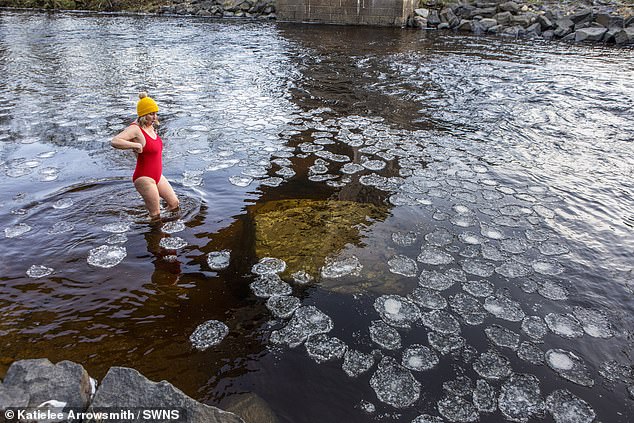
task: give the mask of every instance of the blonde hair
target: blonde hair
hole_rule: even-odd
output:
[[[149,119],[147,113],[146,115],[138,117],[137,120],[137,124],[138,122],[139,126],[144,127],[148,126],[148,121]],[[148,97],[148,93],[143,91],[138,94],[139,99],[142,99]],[[156,126],[160,125],[158,118],[153,122]]]

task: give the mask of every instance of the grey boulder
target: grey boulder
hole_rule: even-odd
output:
[[[588,28],[580,29],[575,32],[575,42],[588,41],[594,41],[594,42],[602,40],[607,30],[606,28],[595,28],[592,27]]]
[[[618,32],[614,35],[614,37],[616,44],[622,45],[627,44],[634,44],[634,27],[628,27]]]

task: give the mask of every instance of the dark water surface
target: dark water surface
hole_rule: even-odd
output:
[[[555,390],[566,389],[589,404],[601,422],[632,421],[632,378],[634,226],[634,51],[388,29],[331,27],[168,18],[19,13],[0,13],[0,226],[5,231],[0,245],[0,355],[3,372],[16,359],[45,357],[80,362],[99,380],[112,365],[135,367],[152,380],[165,379],[203,403],[224,406],[241,393],[255,393],[266,401],[281,422],[411,421],[422,412],[438,416],[437,402],[471,410],[457,394],[443,392],[443,383],[464,375],[476,383],[475,360],[491,348],[507,358],[514,372],[536,375],[543,401]],[[457,280],[439,294],[450,301],[446,311],[458,321],[465,346],[443,356],[432,370],[411,372],[421,385],[419,399],[400,409],[380,401],[370,382],[383,356],[400,362],[404,350],[415,344],[429,347],[428,331],[448,329],[430,323],[430,309],[409,329],[400,329],[402,347],[387,351],[369,339],[370,322],[381,319],[373,303],[382,295],[411,295],[424,271],[438,271]],[[285,274],[302,306],[313,305],[332,318],[334,335],[352,349],[375,355],[374,367],[354,379],[343,372],[341,358],[318,365],[302,346],[291,348],[269,342],[271,332],[285,326],[248,287],[256,278],[250,269],[260,258],[275,253],[318,279],[302,287]],[[170,235],[150,224],[130,180],[135,161],[131,153],[113,150],[108,141],[133,119],[137,92],[144,89],[159,102],[165,173],[182,200],[184,230]],[[532,344],[543,352],[558,348],[576,354],[585,364],[592,387],[565,380],[547,365],[521,360],[513,349],[492,344],[484,330],[499,324],[531,342],[520,321],[495,306],[500,298],[517,302],[523,314],[548,320],[551,330]],[[226,323],[230,332],[220,344],[201,352],[193,349],[188,338],[198,325],[213,319]],[[105,244],[125,248],[126,257],[114,267],[104,268],[88,264],[89,251]],[[321,277],[319,269],[327,259],[357,258],[362,270],[340,278]],[[208,252],[231,249],[230,267],[212,272],[207,263]],[[492,291],[476,298],[462,290],[464,281],[489,281]],[[417,267],[416,277],[395,274],[393,257]],[[291,213],[266,214],[289,199],[305,200]],[[162,238],[180,238],[188,244],[175,250],[161,247]],[[54,269],[50,275],[38,278],[26,276],[32,265]],[[502,411],[480,414],[480,421],[505,421]],[[467,297],[478,309],[469,315],[456,304]],[[409,245],[392,240],[411,231],[416,239]],[[508,379],[488,381],[497,389],[512,387]],[[400,297],[385,297],[392,311],[398,312]],[[351,163],[366,164],[361,172],[346,175]],[[594,324],[582,321],[587,312],[596,312]],[[282,180],[264,179],[293,168]],[[326,207],[319,217],[311,214],[318,203]],[[331,204],[344,204],[343,212],[333,211]]]

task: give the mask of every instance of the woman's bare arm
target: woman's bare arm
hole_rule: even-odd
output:
[[[138,126],[134,125],[130,125],[124,130],[118,134],[112,139],[111,143],[112,147],[125,150],[130,149],[134,150],[137,153],[142,153],[145,141],[145,140]]]

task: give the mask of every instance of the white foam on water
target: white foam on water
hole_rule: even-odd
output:
[[[531,418],[542,415],[545,409],[545,403],[541,396],[541,391],[539,385],[539,380],[536,376],[528,374],[514,374],[502,384],[498,400],[498,406],[503,415],[509,420],[515,422],[525,423]]]
[[[477,421],[479,416],[478,412],[474,405],[469,401],[463,398],[456,396],[447,396],[438,401],[437,408],[440,414],[446,419],[451,422],[469,423]]]
[[[370,379],[370,385],[374,390],[379,400],[396,408],[404,408],[409,406],[419,399],[421,385],[412,375],[410,371],[401,366],[392,358],[386,356],[380,362],[377,370]]]
[[[482,298],[490,296],[494,293],[494,287],[492,283],[488,281],[484,280],[477,280],[473,281],[467,281],[462,283],[462,289],[473,296]]]
[[[482,379],[478,379],[476,382],[476,386],[472,394],[472,401],[478,411],[481,412],[491,413],[496,411],[497,407],[497,390],[486,381]]]
[[[74,205],[74,203],[73,199],[69,198],[63,198],[58,200],[51,206],[55,209],[65,209],[70,207]]]
[[[220,270],[224,269],[228,267],[230,263],[230,259],[231,251],[229,250],[223,250],[219,251],[213,251],[207,254],[207,263],[211,270]]]
[[[569,314],[549,313],[545,316],[545,320],[548,327],[553,333],[565,338],[574,338],[583,336],[584,332],[580,324],[574,316]]]
[[[550,349],[545,354],[545,360],[549,367],[559,374],[563,378],[583,386],[591,387],[594,385],[594,381],[590,375],[583,360],[572,352],[560,349]]]
[[[614,336],[614,331],[608,319],[605,315],[598,311],[577,306],[573,310],[574,315],[582,325],[584,332],[593,337],[606,339]]]
[[[520,335],[502,326],[493,324],[485,329],[485,334],[496,346],[501,347],[505,347],[515,351],[518,349],[519,345]]]
[[[422,321],[425,326],[436,332],[443,334],[460,334],[460,324],[454,316],[445,310],[431,310],[433,311],[422,313]]]
[[[347,347],[345,343],[336,337],[330,337],[324,334],[317,334],[309,337],[305,343],[305,347],[310,357],[318,363],[322,363],[342,358],[347,350]]]
[[[368,371],[374,364],[374,359],[371,354],[367,354],[348,348],[344,356],[344,361],[342,365],[342,368],[346,374],[350,377],[356,377]]]
[[[314,306],[301,306],[296,310],[291,319],[286,326],[281,329],[272,332],[270,339],[271,343],[288,345],[289,347],[294,348],[303,343],[310,336],[322,333],[327,333],[331,331],[333,327],[332,319]]]
[[[447,307],[447,300],[440,295],[438,291],[428,288],[421,287],[417,287],[412,293],[408,295],[408,298],[419,306],[430,309],[443,309]]]
[[[420,253],[417,258],[417,262],[418,261],[425,264],[436,265],[446,265],[451,263],[455,260],[451,255],[433,246],[423,246]]]
[[[182,238],[178,237],[166,237],[161,239],[159,243],[160,247],[167,249],[179,249],[184,247],[188,245],[187,241]]]
[[[388,265],[390,272],[408,277],[415,277],[418,272],[418,267],[416,261],[406,256],[402,255],[396,255],[388,260]]]
[[[5,228],[4,231],[6,239],[7,238],[13,238],[18,237],[28,232],[32,229],[28,224],[22,223],[20,223],[13,226]]]
[[[408,232],[404,233],[400,232],[392,233],[392,240],[396,245],[403,246],[409,246],[415,243],[417,239],[417,234],[414,232]]]
[[[556,423],[590,423],[595,420],[596,414],[590,405],[585,401],[579,398],[566,389],[561,389],[553,392],[546,398],[546,406]]]
[[[330,257],[326,258],[326,264],[321,269],[321,276],[324,278],[338,278],[349,275],[358,276],[360,273],[363,267],[356,256],[353,256],[345,258],[332,258]]]
[[[403,367],[413,371],[425,371],[434,368],[439,362],[438,356],[430,349],[428,347],[415,344],[416,345],[412,345],[403,352],[402,361],[401,363]]]
[[[282,296],[276,295],[269,297],[266,303],[266,306],[273,315],[277,318],[285,319],[290,318],[295,311],[301,304],[300,299],[295,297],[284,295]]]
[[[178,220],[174,221],[168,222],[163,225],[161,229],[164,233],[171,234],[179,232],[184,230],[185,228],[185,223],[181,220]]]
[[[547,326],[541,317],[537,316],[526,316],[522,321],[521,328],[523,332],[531,338],[535,340],[541,340],[547,334],[548,330]]]
[[[479,354],[481,355],[473,362],[473,369],[482,377],[489,380],[498,380],[503,379],[510,375],[512,371],[509,360],[505,357],[492,350]]]
[[[31,278],[41,278],[49,275],[53,273],[54,269],[41,265],[33,265],[29,267],[29,268],[26,272],[27,276]]]
[[[431,271],[423,270],[419,276],[419,285],[423,287],[441,291],[449,288],[454,285],[455,281],[446,275],[435,271]]]
[[[103,231],[118,234],[124,233],[130,230],[130,223],[128,222],[112,222],[114,223],[105,224],[101,227]]]
[[[372,321],[369,330],[371,340],[381,347],[388,350],[396,350],[401,348],[401,337],[397,330],[390,326],[382,320],[375,321]]]
[[[268,298],[274,296],[280,296],[289,295],[292,293],[292,289],[290,285],[282,280],[277,274],[271,273],[269,274],[262,274],[253,282],[249,286],[255,296],[262,298]]]
[[[209,320],[199,325],[190,336],[189,339],[193,346],[199,351],[203,351],[220,343],[225,337],[229,331],[228,327],[222,322],[215,320]]]
[[[125,247],[112,245],[103,245],[90,250],[87,260],[88,264],[96,267],[105,268],[110,268],[119,264],[127,255],[127,251]]]

